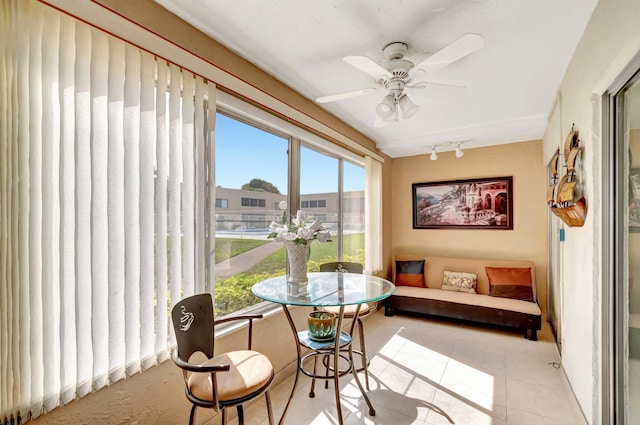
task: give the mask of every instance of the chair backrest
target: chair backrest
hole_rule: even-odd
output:
[[[320,265],[319,270],[321,272],[345,272],[363,274],[363,265],[359,263],[351,262],[331,262],[329,263],[325,263]]]
[[[194,295],[181,300],[172,308],[172,321],[176,337],[178,352],[178,356],[183,360],[188,361],[190,356],[195,352],[201,351],[209,358],[213,357],[214,345],[214,318],[212,296],[208,293]]]

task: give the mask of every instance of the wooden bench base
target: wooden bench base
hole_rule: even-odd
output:
[[[399,296],[394,296],[384,300],[385,316],[393,316],[396,311],[403,311],[462,320],[519,329],[524,332],[525,338],[535,341],[537,340],[537,331],[541,329],[541,316],[512,311],[480,306],[461,304],[438,300]]]

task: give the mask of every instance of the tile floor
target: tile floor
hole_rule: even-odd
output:
[[[371,416],[352,376],[347,374],[342,380],[342,408],[345,424],[433,425],[446,424],[469,425],[587,425],[563,373],[558,365],[561,360],[548,327],[539,333],[539,341],[534,342],[524,339],[520,333],[404,315],[385,317],[381,310],[364,322],[370,360],[370,397],[377,415]],[[310,379],[302,375],[284,424],[301,425],[337,424],[335,402],[332,386],[327,389],[321,383],[316,388],[316,398],[308,398]],[[271,390],[277,424],[293,382],[292,376]],[[262,401],[247,408],[245,414],[247,425],[267,425],[265,405]]]

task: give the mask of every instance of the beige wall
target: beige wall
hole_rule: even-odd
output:
[[[466,149],[463,158],[456,158],[453,152],[440,153],[436,161],[431,161],[428,155],[396,158],[393,162],[391,203],[393,207],[392,234],[392,253],[418,253],[443,256],[533,261],[536,265],[536,277],[538,284],[539,303],[544,311],[546,306],[547,223],[546,188],[547,184],[546,167],[542,165],[542,141],[531,141],[476,149]],[[514,220],[514,230],[458,229],[454,230],[436,229],[413,229],[412,202],[412,183],[503,176],[513,176]]]
[[[544,141],[545,161],[549,160],[555,149],[561,144],[574,122],[580,133],[582,152],[582,163],[579,171],[584,193],[589,209],[584,226],[579,228],[565,228],[566,241],[559,245],[550,267],[558,271],[561,291],[562,366],[588,422],[593,425],[603,423],[603,407],[606,403],[602,390],[606,378],[603,374],[604,365],[602,336],[603,328],[603,282],[607,282],[603,269],[604,259],[603,244],[608,236],[603,231],[603,210],[609,207],[603,204],[603,192],[607,187],[607,176],[601,171],[608,158],[603,156],[603,142],[608,142],[607,134],[603,133],[602,120],[602,96],[640,50],[640,3],[636,0],[599,0],[576,50],[559,89],[555,107],[552,111]]]

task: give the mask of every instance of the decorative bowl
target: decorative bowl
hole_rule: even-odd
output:
[[[308,316],[308,334],[310,339],[316,341],[327,341],[335,338],[336,332],[336,314],[331,312],[323,311],[311,311]]]

